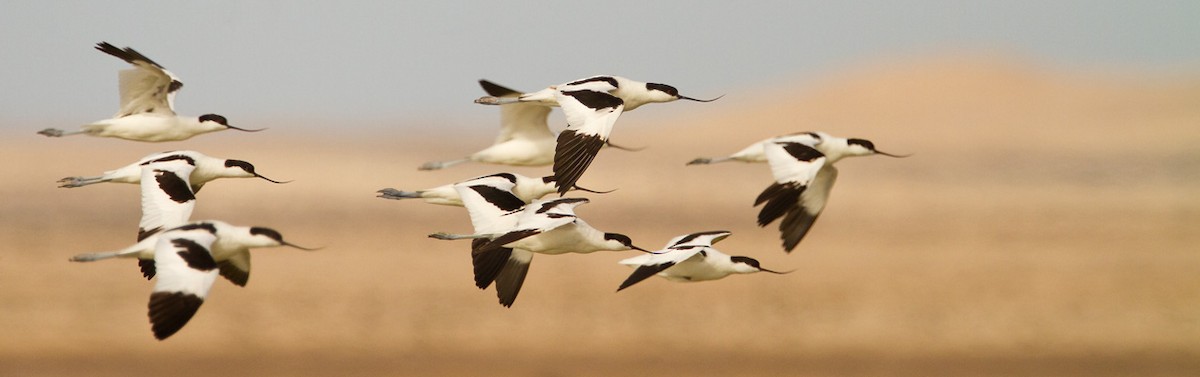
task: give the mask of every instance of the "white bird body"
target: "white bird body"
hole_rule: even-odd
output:
[[[123,183],[140,183],[142,167],[155,162],[174,159],[190,160],[195,167],[188,178],[193,192],[198,192],[203,185],[213,180],[221,178],[247,178],[256,177],[275,183],[281,183],[257,174],[254,166],[246,161],[211,157],[195,151],[185,150],[157,153],[146,156],[131,164],[105,172],[99,176],[88,177],[78,176],[59,179],[60,187],[71,188],[106,182]]]
[[[43,130],[38,133],[50,137],[58,137],[77,134],[84,134],[99,137],[111,137],[143,142],[160,142],[185,140],[200,134],[230,129],[252,132],[259,130],[249,130],[230,126],[226,118],[215,114],[206,114],[198,117],[178,116],[173,107],[175,94],[182,88],[183,84],[176,76],[157,63],[131,48],[122,49],[105,42],[97,43],[96,49],[125,61],[134,67],[119,72],[120,108],[112,118],[98,121],[81,126],[80,131],[70,132],[52,128]]]
[[[906,157],[886,153],[876,150],[872,142],[862,139],[845,139],[818,132],[809,132],[768,140],[762,144],[775,182],[764,190],[755,200],[755,206],[764,205],[758,216],[758,226],[765,226],[783,216],[779,226],[785,252],[793,250],[818,218],[826,203],[838,173],[833,163],[847,157],[880,154],[892,157]]]
[[[140,113],[120,117],[101,120],[81,126],[82,133],[98,137],[110,137],[136,141],[155,142],[182,141],[200,134],[229,129],[228,125],[211,120],[202,121],[198,118],[192,117],[182,117],[170,114],[156,113]]]
[[[710,231],[697,233],[676,237],[662,250],[622,260],[618,263],[637,268],[619,287],[618,292],[647,278],[656,275],[675,282],[693,282],[715,280],[734,274],[745,274],[763,271],[779,274],[778,272],[762,268],[757,260],[747,257],[726,255],[712,246],[732,233],[726,231]],[[687,242],[678,242],[682,239],[687,239]]]

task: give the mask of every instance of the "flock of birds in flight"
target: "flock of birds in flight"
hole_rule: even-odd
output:
[[[637,250],[644,253],[618,262],[636,269],[616,290],[620,291],[654,275],[671,281],[694,282],[720,279],[730,275],[763,272],[786,274],[762,267],[753,257],[726,255],[712,246],[732,234],[727,231],[704,231],[674,237],[660,250],[638,248],[627,235],[600,231],[575,214],[574,209],[589,199],[564,196],[572,190],[604,194],[575,185],[603,147],[632,150],[609,143],[609,136],[619,115],[647,104],[682,100],[712,102],[683,96],[671,85],[640,82],[617,76],[595,76],[524,93],[480,79],[487,95],[474,102],[501,107],[501,132],[493,145],[460,159],[425,163],[419,170],[438,170],[468,161],[515,166],[552,166],[552,175],[538,178],[512,173],[498,173],[419,191],[378,190],[379,197],[390,199],[421,199],[428,203],[466,207],[474,232],[470,234],[433,233],[430,237],[446,240],[470,239],[475,286],[485,290],[494,283],[500,305],[512,306],[523,284],[534,254],[555,254]],[[218,276],[244,287],[250,275],[250,248],[287,246],[310,251],[314,249],[286,242],[277,230],[255,226],[238,226],[215,220],[191,221],[197,192],[207,183],[218,178],[257,178],[278,184],[287,183],[261,176],[249,162],[207,156],[193,150],[154,153],[126,166],[92,177],[70,177],[59,180],[60,187],[71,188],[106,182],[140,184],[142,212],[136,244],[114,251],[79,254],[70,261],[87,262],[114,258],[136,258],[145,278],[155,280],[148,306],[152,332],[159,341],[179,331],[197,312]],[[697,158],[687,165],[735,161],[768,164],[775,179],[755,200],[755,206],[762,205],[757,224],[764,227],[781,218],[779,229],[784,250],[790,253],[807,233],[824,208],[838,171],[832,164],[844,157],[878,155],[905,157],[878,151],[869,140],[837,137],[820,132],[803,132],[768,138],[723,158]],[[224,116],[209,113],[195,118],[174,113],[174,96],[184,85],[175,75],[137,51],[101,42],[95,48],[134,66],[119,72],[120,109],[114,117],[82,126],[78,131],[42,130],[39,134],[56,137],[79,134],[147,142],[181,141],[205,133],[230,129],[248,132],[262,131],[232,127]],[[546,120],[553,107],[561,107],[569,126],[555,137]],[[541,199],[554,192],[559,198]]]

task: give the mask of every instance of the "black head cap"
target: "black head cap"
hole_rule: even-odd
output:
[[[219,124],[228,126],[228,122],[226,118],[220,115],[214,114],[206,114],[199,117],[199,121],[202,122],[209,121],[213,121]]]
[[[616,240],[624,245],[632,247],[632,242],[631,238],[625,235],[616,233],[604,233],[604,240]]]
[[[647,83],[646,88],[651,91],[656,90],[664,92],[674,97],[679,97],[679,91],[675,87],[668,85],[664,84],[652,83]]]
[[[863,139],[851,138],[847,140],[847,145],[859,145],[871,151],[875,151],[875,146],[871,141]]]
[[[277,231],[269,228],[261,227],[251,227],[249,233],[252,235],[263,235],[279,242],[283,243],[282,235]]]
[[[739,256],[732,256],[730,260],[734,263],[744,263],[753,267],[757,269],[761,269],[760,262],[755,259],[749,257]]]
[[[225,161],[225,167],[238,167],[247,172],[255,175],[255,167],[251,164],[245,161],[229,159]]]

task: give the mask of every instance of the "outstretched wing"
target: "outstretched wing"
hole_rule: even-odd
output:
[[[706,247],[698,245],[689,245],[669,248],[649,254],[645,254],[622,260],[618,263],[626,265],[636,266],[635,271],[618,287],[617,292],[624,289],[670,268],[699,254]]]
[[[756,199],[755,206],[765,203],[758,217],[758,224],[763,227],[781,217],[785,217],[779,227],[786,251],[792,251],[811,227],[823,208],[837,174],[836,169],[827,164],[825,155],[806,143],[789,141],[772,141],[765,144],[764,148],[776,182],[764,190]]]
[[[717,231],[709,231],[699,232],[678,236],[670,240],[664,248],[670,248],[688,245],[694,245],[711,246],[732,234],[728,231],[719,230]]]
[[[526,204],[512,192],[517,180],[514,174],[500,173],[456,183],[454,188],[461,198],[464,207],[468,210],[474,230],[476,234],[493,234],[507,232],[515,226],[520,212]]]
[[[189,230],[175,230],[165,233],[160,237],[155,249],[155,262],[158,273],[157,279],[149,301],[148,312],[154,335],[159,340],[165,339],[180,330],[194,315],[206,297],[218,274],[218,267],[210,252],[211,247],[217,236],[204,228],[194,228]]]
[[[175,115],[173,108],[174,95],[183,87],[182,82],[174,75],[157,63],[131,48],[122,49],[106,42],[97,43],[96,49],[123,60],[135,67],[120,71],[119,76],[120,108],[115,117],[122,117],[134,114],[145,113],[155,113],[169,115]]]
[[[624,108],[624,102],[619,98],[604,91],[590,90],[565,90],[561,89],[555,93],[558,102],[567,118],[568,128],[558,135],[553,167],[559,194],[563,195],[572,188],[607,141],[613,126]]]
[[[502,105],[500,110],[501,114],[501,127],[500,132],[495,142],[497,144],[514,139],[522,139],[533,140],[554,138],[554,134],[550,131],[547,120],[552,108],[541,103],[516,102]],[[486,80],[479,80],[480,85],[491,96],[498,97],[517,98],[523,93],[496,84]]]
[[[250,271],[250,254],[248,249],[243,249],[234,253],[226,260],[218,263],[220,275],[236,285],[244,287],[248,282]]]
[[[509,244],[550,231],[574,222],[578,219],[573,211],[573,207],[589,202],[583,198],[558,198],[560,199],[539,200],[532,202],[522,211],[516,224],[511,231],[506,232],[475,248],[474,252],[481,253],[501,248]]]
[[[195,168],[193,159],[184,158],[162,159],[141,165],[141,192],[142,216],[139,224],[138,241],[162,230],[176,227],[187,223],[195,205],[195,197],[190,184],[190,175]]]

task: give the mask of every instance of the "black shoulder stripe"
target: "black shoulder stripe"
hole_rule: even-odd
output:
[[[157,170],[156,178],[159,188],[170,197],[171,200],[180,203],[184,203],[195,199],[194,194],[186,181],[173,172],[162,170]]]
[[[208,249],[191,240],[183,238],[171,239],[172,244],[177,248],[182,249],[176,252],[187,264],[190,268],[201,271],[210,271],[218,267],[216,263]]]
[[[605,92],[590,90],[576,90],[574,91],[564,91],[562,94],[573,97],[585,106],[592,109],[597,110],[608,108],[615,108],[624,104],[622,99]]]
[[[615,88],[620,87],[616,79],[612,77],[608,76],[598,76],[575,81],[566,84],[565,86],[578,85],[590,82],[607,82]]]
[[[156,159],[147,161],[140,164],[142,166],[148,165],[154,163],[172,161],[185,161],[190,165],[195,166],[196,164],[195,160],[188,156],[181,154],[174,154],[166,156]]]
[[[493,177],[499,177],[507,180],[514,184],[516,184],[517,179],[515,175],[510,173],[498,173],[494,174],[481,177],[478,179]]]
[[[202,229],[210,233],[215,235],[217,232],[216,228],[213,224],[206,222],[197,222],[183,225],[175,228],[175,230],[191,230]]]
[[[799,161],[810,162],[818,158],[824,157],[824,154],[809,146],[801,143],[787,142],[785,143],[780,143],[787,152],[794,158]]]
[[[703,232],[699,232],[690,234],[684,237],[674,244],[677,245],[684,244],[693,240],[701,236],[707,235],[711,235],[723,233],[727,233],[727,231],[707,231]]]
[[[522,208],[526,204],[512,193],[491,186],[483,185],[474,185],[468,187],[478,193],[488,202],[500,209],[506,211],[514,211]]]
[[[583,202],[587,202],[588,200],[584,198],[562,198],[560,199],[552,200],[544,202],[540,208],[534,212],[538,214],[544,213],[555,207],[560,204],[569,203]]]

